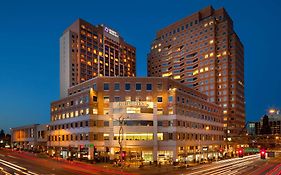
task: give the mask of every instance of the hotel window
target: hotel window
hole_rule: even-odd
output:
[[[151,96],[147,96],[146,99],[146,101],[152,101],[152,97]]]
[[[98,114],[97,108],[93,108],[93,114]]]
[[[125,83],[125,89],[126,91],[130,91],[131,89],[131,84],[129,83]]]
[[[163,113],[163,109],[161,108],[157,108],[157,115],[162,115]]]
[[[152,89],[152,84],[148,83],[150,84],[146,84],[146,89],[147,91],[151,91]]]
[[[173,102],[173,96],[169,96],[168,99],[169,102]]]
[[[103,111],[105,115],[109,114],[109,109],[108,108],[104,108],[104,111]]]
[[[108,103],[110,100],[109,101],[109,96],[104,96],[104,103]]]
[[[104,140],[109,140],[109,134],[103,134]]]
[[[86,114],[89,114],[89,108],[86,109]]]
[[[158,91],[162,91],[163,89],[163,85],[164,84],[161,83],[157,84],[157,89]]]
[[[126,96],[125,99],[125,101],[131,101],[131,96]]]
[[[108,91],[109,89],[109,83],[104,83],[104,91]]]
[[[98,134],[94,134],[94,140],[98,140]]]
[[[157,133],[157,140],[163,140],[163,133]]]
[[[94,91],[95,90],[97,90],[97,85],[95,83],[93,86]]]
[[[136,91],[141,91],[141,83],[136,83]]]
[[[80,110],[80,115],[83,115],[84,113],[83,109]]]
[[[115,91],[119,91],[120,89],[120,84],[119,83],[115,83],[114,85],[114,89]]]
[[[97,96],[93,96],[93,102],[97,102]]]
[[[158,96],[157,98],[157,102],[161,102],[159,103],[163,102],[162,96]]]
[[[120,96],[115,96],[114,98],[114,102],[119,102],[120,100]]]
[[[173,108],[171,107],[169,108],[168,109],[168,114],[171,115],[173,114]]]
[[[108,127],[109,125],[109,121],[104,121],[104,126]]]

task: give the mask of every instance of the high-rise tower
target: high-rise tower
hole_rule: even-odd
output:
[[[225,132],[229,135],[238,134],[244,126],[245,120],[244,75],[244,52],[243,45],[233,28],[233,23],[230,17],[227,13],[224,8],[215,10],[210,6],[202,10],[172,24],[158,31],[156,37],[151,45],[151,50],[148,56],[148,76],[165,77],[171,77],[186,85],[202,92],[209,96],[209,101],[216,103],[223,107],[224,123]]]
[[[122,37],[120,37],[119,33],[110,28],[103,25],[99,25],[95,26],[81,19],[79,19],[66,29],[60,39],[60,94],[61,98],[66,97],[68,88],[83,82],[97,76],[136,76],[136,48],[125,42]]]

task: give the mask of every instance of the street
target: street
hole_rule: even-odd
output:
[[[32,155],[32,153],[21,152],[21,153],[15,151],[7,150],[0,149],[0,172],[7,175],[11,174],[30,175],[46,174],[61,175],[75,175],[79,174],[84,175],[93,175],[102,174],[106,175],[113,174],[121,174],[125,175],[129,174],[121,170],[111,169],[104,167],[98,166],[94,166],[81,162],[70,162],[63,160],[58,160],[47,158],[38,158]]]
[[[32,153],[12,151],[11,150],[1,149],[0,152],[0,173],[7,175],[13,174],[26,175],[37,175],[41,174],[64,175],[78,175],[109,174],[122,174],[126,175],[139,174],[159,174],[203,175],[238,175],[242,174],[247,175],[281,175],[281,155],[277,153],[275,158],[260,159],[260,155],[259,154],[230,159],[218,161],[213,163],[194,166],[182,169],[177,169],[176,167],[163,165],[162,167],[146,166],[144,168],[140,169],[136,167],[131,167],[124,170],[120,168],[114,168],[109,164],[97,164],[93,165],[75,161],[71,162],[60,159],[60,160],[48,158],[39,158]]]

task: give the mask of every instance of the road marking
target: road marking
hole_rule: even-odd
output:
[[[12,166],[2,162],[0,162],[0,164],[1,164],[15,170],[27,175],[31,175],[28,173],[24,172],[21,170]]]
[[[218,171],[223,168],[224,169],[226,169],[232,166],[237,166],[237,164],[241,165],[246,163],[250,161],[251,162],[253,161],[251,160],[258,159],[258,156],[256,155],[253,156],[246,157],[243,159],[237,159],[230,162],[230,160],[226,161],[223,162],[226,164],[219,163],[221,164],[217,163],[219,164],[212,164],[215,166],[209,167],[207,168],[202,170],[203,167],[200,167],[201,170],[200,170],[196,172],[187,173],[189,174],[187,175],[192,175],[199,174],[197,175],[201,174],[200,175],[207,173],[209,174],[209,173]],[[228,163],[225,163],[226,162]]]
[[[32,175],[39,175],[39,174],[29,171],[25,168],[12,163],[4,160],[0,159],[0,163],[3,164],[4,163],[9,165],[15,168],[21,170],[19,171],[25,174],[24,172],[27,172]]]

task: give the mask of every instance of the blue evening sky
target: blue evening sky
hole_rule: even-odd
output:
[[[246,112],[247,120],[258,120],[270,106],[281,107],[281,75],[280,71],[281,59],[281,36],[280,32],[281,24],[281,1],[277,0],[258,1],[254,0],[168,0],[115,1],[107,0],[76,1],[68,0],[63,1],[57,0],[42,1],[18,0],[0,1],[0,59],[1,63],[0,76],[0,128],[6,129],[22,125],[37,123],[47,123],[50,117],[49,110],[50,102],[59,99],[59,37],[68,26],[79,17],[93,24],[105,24],[117,30],[126,40],[137,48],[137,76],[146,76],[146,56],[149,50],[151,42],[156,35],[156,31],[209,5],[215,8],[225,7],[234,22],[235,30],[244,44],[245,54],[245,78]]]

